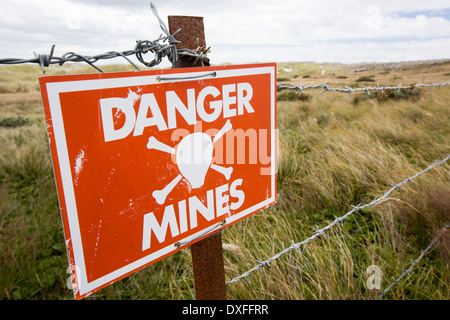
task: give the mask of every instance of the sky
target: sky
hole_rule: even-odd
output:
[[[229,63],[238,64],[244,63],[301,61],[350,63],[371,62],[387,62],[450,58],[450,2],[437,0],[420,1],[414,0],[405,1],[327,0],[316,1],[268,0],[251,1],[223,0],[219,1],[207,0],[152,0],[166,24],[168,15],[204,16],[206,40],[212,51],[209,56],[213,64]],[[54,56],[60,56],[69,51],[87,55],[94,55],[110,51],[123,51],[133,49],[137,40],[156,40],[162,32],[157,20],[150,10],[150,0],[1,0],[0,21],[0,58],[34,58],[33,52],[48,53],[52,44],[56,44]],[[171,65],[166,61],[161,66],[166,67]],[[116,59],[107,63],[122,62]]]

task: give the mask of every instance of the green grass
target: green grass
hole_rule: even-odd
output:
[[[278,203],[224,230],[223,235],[226,280],[230,280],[257,265],[257,259],[266,260],[286,248],[311,236],[314,232],[350,210],[352,205],[368,203],[391,187],[449,153],[449,111],[450,88],[444,87],[438,90],[424,89],[413,99],[391,97],[359,99],[357,103],[349,99],[347,94],[312,92],[305,100],[284,92],[278,103],[277,122],[280,131],[278,181]],[[404,186],[379,205],[355,214],[303,248],[303,252],[291,251],[243,280],[227,286],[228,299],[375,299],[381,290],[369,290],[365,284],[369,276],[366,271],[370,265],[378,265],[382,272],[382,290],[404,271],[428,244],[442,226],[450,221],[450,172],[447,164],[436,168]],[[66,287],[68,263],[42,107],[39,102],[25,103],[18,101],[8,105],[0,104],[0,123],[6,123],[0,129],[0,299],[72,299],[72,292]],[[190,249],[185,249],[91,295],[86,299],[195,299]],[[447,232],[434,249],[396,286],[387,294],[386,299],[449,299],[450,238]],[[37,82],[39,68],[20,66],[0,70],[0,85],[9,88],[11,81]],[[293,63],[286,66],[300,76],[321,71],[318,65],[297,65]],[[16,75],[14,80],[5,76],[11,71]],[[63,68],[51,72],[71,72]]]

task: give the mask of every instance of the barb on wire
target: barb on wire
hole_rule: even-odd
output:
[[[431,165],[425,169],[409,177],[398,184],[394,184],[392,188],[387,191],[384,195],[379,198],[376,198],[371,202],[364,205],[360,205],[354,206],[352,210],[340,217],[336,217],[334,221],[325,227],[316,231],[312,236],[299,243],[295,243],[289,247],[280,252],[271,258],[264,261],[259,261],[260,263],[251,269],[239,276],[227,282],[227,285],[231,283],[236,282],[248,276],[255,271],[267,265],[272,261],[277,259],[286,253],[290,252],[292,250],[296,249],[300,251],[300,247],[306,245],[311,241],[324,234],[324,232],[328,230],[348,217],[353,214],[365,208],[375,206],[379,203],[388,198],[391,193],[405,184],[411,181],[424,173],[425,173],[437,166],[442,165],[450,159],[450,155],[447,155],[447,157]]]
[[[112,51],[92,56],[83,55],[72,52],[67,52],[60,57],[54,56],[55,45],[52,46],[49,54],[40,54],[34,53],[35,57],[30,59],[10,58],[4,58],[0,59],[0,64],[15,64],[34,63],[39,64],[44,74],[45,68],[53,64],[58,64],[61,66],[67,62],[84,62],[92,66],[100,72],[104,72],[94,64],[98,61],[120,57],[125,59],[129,63],[136,69],[141,70],[127,57],[134,55],[140,63],[147,67],[152,67],[157,65],[161,62],[163,58],[167,57],[172,64],[172,67],[176,65],[179,56],[184,55],[196,58],[195,63],[199,60],[204,61],[210,61],[206,55],[210,49],[197,48],[197,50],[183,49],[176,50],[176,44],[180,42],[174,37],[181,29],[170,35],[169,29],[159,15],[157,10],[153,3],[150,3],[151,10],[159,22],[160,27],[165,35],[162,35],[157,39],[153,41],[149,40],[137,40],[134,49],[120,52]],[[153,60],[147,61],[144,60],[144,54],[152,53],[154,56]]]
[[[206,229],[199,235],[193,238],[182,242],[178,242],[174,243],[174,245],[177,249],[178,248],[185,245],[190,243],[206,235],[212,231],[217,229],[226,225],[227,223],[226,219],[225,219]]]
[[[320,88],[324,90],[319,93],[322,94],[325,92],[341,92],[348,93],[350,98],[352,94],[356,94],[356,92],[367,92],[370,96],[370,91],[375,91],[394,90],[411,89],[423,87],[440,87],[450,85],[450,82],[446,82],[427,84],[419,83],[421,84],[414,84],[406,86],[400,84],[396,86],[379,86],[379,84],[375,87],[352,88],[346,85],[344,88],[333,88],[328,85],[329,82],[318,84],[304,86],[301,82],[297,85],[286,85],[278,84],[277,87],[279,89],[292,89],[298,91],[295,93],[299,93],[306,94],[303,90]]]
[[[395,285],[399,283],[399,282],[405,275],[410,274],[415,265],[417,265],[420,261],[435,245],[438,239],[442,237],[446,230],[450,228],[450,223],[447,223],[442,229],[440,233],[434,238],[432,240],[426,249],[422,251],[418,258],[415,260],[413,262],[408,269],[404,270],[403,274],[401,275],[396,279],[381,293],[380,294],[378,298],[379,299],[383,298],[388,291]]]

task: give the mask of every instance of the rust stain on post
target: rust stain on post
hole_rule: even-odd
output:
[[[193,264],[195,293],[197,300],[226,300],[226,290],[221,232],[220,230],[210,236],[199,241],[191,246],[191,251]],[[194,50],[198,47],[206,47],[204,28],[203,21],[203,17],[179,16],[168,16],[169,28],[169,32],[172,34],[181,28],[182,30],[175,35],[175,38],[181,42],[176,45],[178,49],[185,48]],[[194,65],[195,58],[186,57],[180,58],[175,68],[192,67],[197,67],[202,66],[200,60]]]

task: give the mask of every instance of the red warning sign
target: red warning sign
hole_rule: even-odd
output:
[[[183,248],[276,202],[276,64],[271,64],[248,65],[177,69],[86,75],[40,77],[40,82],[60,204],[75,298],[79,299]]]

